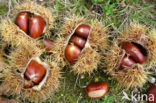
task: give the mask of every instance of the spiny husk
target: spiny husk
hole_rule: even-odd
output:
[[[132,42],[133,42],[137,43],[141,45],[146,49],[147,53],[146,63],[147,65],[152,63],[155,62],[156,62],[155,59],[156,61],[155,56],[156,58],[156,34],[155,30],[151,30],[153,31],[149,34],[151,35],[147,35],[147,27],[143,25],[141,25],[137,23],[131,23],[129,27],[123,31],[119,37],[119,44],[120,44],[127,41]]]
[[[5,67],[6,65],[5,60],[2,54],[0,54],[0,75],[1,73]]]
[[[50,65],[50,71],[48,76],[46,82],[40,91],[29,90],[25,89],[22,91],[22,98],[25,98],[30,100],[31,101],[37,101],[37,102],[41,100],[45,100],[49,98],[49,97],[53,95],[53,93],[57,91],[59,87],[59,78],[61,77],[60,75],[59,68],[56,63],[52,62],[44,61]]]
[[[124,30],[119,37],[118,40],[113,41],[113,43],[112,47],[106,54],[105,64],[107,68],[106,72],[112,76],[112,77],[118,81],[120,87],[130,88],[139,87],[141,88],[146,83],[148,76],[149,73],[147,68],[149,68],[151,64],[151,63],[155,61],[156,43],[156,34],[154,30],[149,34],[151,35],[147,35],[146,30],[148,29],[143,25],[142,25],[135,23],[131,23],[129,27]],[[137,43],[144,47],[146,49],[147,53],[147,55],[146,60],[144,64],[136,64],[131,67],[126,67],[122,70],[119,69],[121,62],[122,59],[125,54],[125,51],[119,46],[124,42],[132,42]]]
[[[62,26],[60,34],[61,35],[66,38],[70,38],[69,37],[77,25],[81,23],[88,23],[88,22],[84,17],[80,16],[70,16],[72,17],[65,18],[65,20],[63,21],[65,21],[63,25]]]
[[[91,28],[90,33],[89,42],[92,47],[95,47],[104,52],[108,44],[108,39],[107,41],[108,38],[108,34],[107,36],[108,30],[102,23],[102,20],[101,22],[97,20],[92,20],[91,24]]]
[[[47,78],[41,89],[42,90],[34,90],[33,88],[29,89],[25,89],[23,88],[24,82],[23,73],[25,72],[25,68],[28,63],[32,58],[39,57],[42,53],[42,51],[38,48],[32,44],[30,45],[20,46],[8,56],[10,60],[9,63],[9,64],[5,70],[2,77],[5,79],[0,87],[0,93],[2,94],[9,95],[13,95],[15,94],[20,98],[24,100],[26,99],[30,101],[33,101],[38,102],[44,100],[48,98],[58,89],[59,85],[59,81],[60,75],[59,68],[56,63],[48,60],[43,60],[41,61],[47,64],[49,68],[47,68]]]
[[[5,70],[2,74],[3,75],[1,75],[4,79],[1,85],[0,86],[0,94],[3,95],[10,95],[8,96],[13,95],[15,94],[19,96],[21,93],[23,85],[21,80],[23,79],[21,78],[20,74],[15,72],[16,68],[14,67],[7,66]]]
[[[7,44],[3,43],[1,44],[0,55],[0,79],[1,77],[1,73],[3,73],[3,71],[7,65],[6,61],[7,61],[5,57],[3,57],[7,54],[5,54],[5,50],[4,50],[7,46]]]
[[[44,52],[35,45],[31,44],[27,45],[18,47],[15,51],[12,51],[10,55],[7,57],[10,59],[9,63],[15,67],[19,68],[23,68],[28,63],[29,59],[31,59],[33,57],[38,57]]]
[[[88,24],[88,22],[84,17],[78,16],[72,16],[70,17],[65,19],[65,21],[61,29],[60,36],[54,43],[55,46],[52,51],[53,55],[52,53],[51,59],[53,60],[53,59],[62,67],[66,65],[70,67],[71,67],[72,71],[76,74],[90,73],[97,69],[97,67],[101,58],[101,57],[98,51],[99,48],[103,48],[102,46],[98,46],[98,44],[102,43],[100,44],[104,46],[108,45],[107,44],[106,41],[106,37],[102,37],[102,35],[104,36],[106,35],[105,32],[106,31],[105,29],[99,30],[100,29],[103,27],[101,23],[98,22],[98,23],[93,22],[92,26],[94,26],[94,23],[96,26],[100,26],[99,29],[92,27],[91,34],[89,36],[85,46],[82,50],[80,55],[77,60],[73,63],[70,63],[66,58],[64,54],[64,51],[72,34],[73,34],[73,30],[80,24]],[[96,39],[93,39],[93,41],[90,38],[89,40],[90,37],[93,38],[95,37]],[[101,37],[99,38],[98,38],[98,34]],[[95,42],[97,42],[97,47],[96,44]],[[95,31],[93,30],[97,30],[97,32]],[[104,34],[100,34],[103,33],[105,33]],[[97,38],[98,39],[100,40],[98,41]],[[102,31],[103,30],[105,31]],[[105,41],[102,41],[103,40]]]
[[[66,39],[62,37],[58,37],[53,43],[54,46],[53,47],[51,51],[50,52],[54,53],[52,54],[46,58],[50,59],[48,60],[55,61],[60,67],[64,67],[67,63],[64,56],[64,52],[66,45]]]
[[[144,70],[144,67],[136,65],[137,66],[131,67],[127,67],[123,69],[125,69],[124,72],[122,71],[117,72],[118,75],[114,75],[114,78],[116,78],[119,84],[118,83],[119,87],[126,87],[127,89],[129,88],[133,88],[137,87],[142,88],[145,83],[147,82],[148,78],[148,76],[150,73]]]
[[[156,30],[154,29],[150,31],[149,36],[149,41],[145,42],[147,43],[146,46],[146,47],[149,52],[148,54],[149,58],[149,64],[153,64],[151,65],[156,64]]]
[[[73,70],[75,74],[81,74],[86,73],[86,72],[90,74],[92,72],[94,71],[92,70],[96,70],[98,65],[101,58],[100,54],[98,53],[96,49],[91,48],[90,45],[86,45],[86,46],[83,50],[78,59],[74,64],[72,64],[69,62],[68,61],[65,57],[64,52],[66,46],[66,42],[67,42],[65,38],[59,37],[61,38],[57,38],[57,39],[54,43],[54,45],[58,45],[56,46],[52,49],[53,54],[48,58],[51,58],[49,59],[58,63],[60,67],[64,67],[66,65],[70,67],[71,69],[72,67],[72,72]]]
[[[100,62],[101,57],[99,53],[94,49],[88,47],[87,46],[79,57],[75,64],[72,66],[74,73],[79,74],[84,74],[86,72],[89,74],[93,72],[93,70],[97,70],[97,67]]]
[[[48,35],[50,31],[50,29],[52,29],[54,25],[54,16],[52,14],[51,10],[47,8],[43,7],[45,6],[40,5],[35,2],[29,0],[29,1],[26,2],[18,5],[16,6],[14,12],[13,10],[13,15],[17,16],[19,12],[26,11],[27,11],[34,14],[39,15],[45,20],[46,24],[46,29],[44,33],[46,35]]]
[[[120,64],[121,64],[121,60],[125,54],[125,52],[119,47],[117,42],[114,42],[114,43],[110,51],[109,50],[106,54],[105,64],[107,68],[106,72],[112,76],[112,77],[118,81],[118,86],[121,87],[125,87],[127,89],[137,87],[141,87],[146,83],[147,79],[147,77],[149,73],[148,71],[144,69],[145,67],[141,65],[137,64],[132,67],[126,67],[122,70],[119,70]]]
[[[1,33],[2,37],[2,40],[13,46],[27,45],[28,44],[36,43],[36,45],[39,45],[38,41],[29,37],[24,33],[10,20],[2,20],[0,26]]]
[[[24,89],[23,86],[23,78],[22,78],[20,73],[15,70],[18,69],[10,66],[9,65],[8,70],[7,68],[3,74],[2,74],[5,79],[4,79],[2,84],[0,86],[0,94],[11,96],[9,95],[16,95],[23,100],[28,99],[26,100],[38,102],[46,99],[53,95],[54,92],[58,90],[59,85],[59,81],[60,75],[59,68],[56,63],[52,62],[49,62],[45,60],[45,62],[49,64],[50,68],[49,74],[45,83],[40,91],[36,91],[31,89]]]

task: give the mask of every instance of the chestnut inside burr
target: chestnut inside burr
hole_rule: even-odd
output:
[[[25,72],[24,73],[24,88],[32,88],[34,86],[39,84],[43,79],[45,77],[46,71],[43,65],[38,63],[37,61],[33,60],[31,60],[28,65]]]
[[[90,26],[86,24],[82,24],[78,25],[74,30],[74,32],[71,36],[65,49],[65,56],[67,60],[71,62],[75,62],[78,58],[81,53],[81,52],[85,46],[87,40],[89,35],[90,30]]]
[[[145,60],[146,62],[147,53],[146,49],[144,47],[137,43],[133,42],[123,42],[121,45],[121,49],[125,50],[125,54],[122,59],[121,61],[120,68],[121,69],[122,69],[127,66],[128,67],[132,66],[137,63],[140,64],[144,64]]]
[[[45,49],[46,54],[51,54],[52,53],[51,50],[53,46],[53,44],[52,46],[53,40],[49,38],[48,39],[44,38],[43,41],[42,41],[40,46],[38,46],[42,49]]]
[[[41,36],[44,30],[46,24],[44,20],[41,16],[33,14],[29,12],[25,11],[26,12],[20,12],[16,18],[15,20],[15,24],[24,32],[32,38],[36,39],[37,38]]]
[[[146,57],[147,57],[147,50],[141,45],[137,43],[134,42],[130,42],[139,48],[142,54]]]

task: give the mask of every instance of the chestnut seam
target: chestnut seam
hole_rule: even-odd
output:
[[[29,13],[33,12],[35,14],[33,15],[40,16],[43,18],[45,24],[44,27],[42,34],[44,34],[47,30],[47,22],[44,18],[43,16],[38,13],[34,11],[26,10],[22,10],[17,14],[16,18],[18,15],[19,14],[23,12],[28,12]],[[31,39],[36,40],[38,38],[32,38],[29,34],[25,33],[22,29],[19,28],[19,26],[15,25],[17,28],[18,26],[18,31],[22,32],[25,36]],[[29,30],[29,25],[28,28]],[[29,17],[29,19],[30,19],[30,18]]]
[[[46,73],[42,80],[38,85],[34,86],[32,88],[29,89],[30,90],[30,89],[33,89],[37,91],[40,91],[46,81],[49,74],[49,69],[50,68],[49,65],[44,62],[41,61],[39,57],[34,57],[30,59],[29,62],[27,63],[26,67],[24,67],[25,70],[24,71],[21,75],[22,78],[24,78],[24,74],[29,64],[33,60],[37,61],[39,64],[43,65],[45,68],[46,69]],[[27,90],[28,90],[28,89]]]
[[[68,38],[67,43],[66,42],[64,50],[63,53],[64,51],[64,56],[67,61],[69,62],[65,56],[65,50],[67,46],[68,45],[71,38],[75,32],[75,31],[81,24],[85,24],[90,26],[90,25],[86,23],[80,22],[74,29]],[[83,53],[84,49],[84,48],[89,47],[91,47],[88,42],[90,35],[91,28],[90,28],[88,37],[87,38],[85,45],[81,51],[80,55],[79,56]],[[78,58],[79,58],[79,57],[78,56]],[[77,60],[78,60],[78,59],[77,58]]]

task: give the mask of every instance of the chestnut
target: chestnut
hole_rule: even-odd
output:
[[[86,42],[85,39],[82,38],[77,36],[72,36],[70,40],[70,42],[74,43],[76,45],[81,48],[84,48]]]
[[[28,32],[28,22],[29,14],[26,12],[23,12],[19,13],[19,14],[16,18],[15,23],[18,27],[26,33]]]
[[[95,82],[90,84],[86,87],[85,91],[88,97],[93,98],[101,98],[105,96],[108,90],[108,86],[107,83],[103,82],[103,81],[99,82]]]
[[[122,67],[127,66],[131,66],[136,63],[134,62],[136,61],[134,61],[130,58],[126,56],[124,56],[121,61],[121,65]]]
[[[148,96],[148,102],[151,103],[156,103],[156,85],[154,85],[150,87],[147,94]]]
[[[131,57],[133,60],[135,60],[135,62],[142,64],[145,62],[145,57],[139,49],[138,47],[133,44],[129,42],[126,42],[122,44],[122,49],[124,49],[128,55],[129,53]]]
[[[24,72],[25,78],[29,78],[27,79],[31,81],[34,83],[39,84],[40,82],[43,78],[46,72],[44,66],[40,64],[36,61],[35,60],[31,60],[26,69],[25,74]]]
[[[40,37],[43,32],[45,23],[43,18],[41,16],[33,15],[34,16],[30,17],[29,22],[29,31],[30,35],[32,38],[36,38]]]
[[[68,44],[65,50],[65,57],[66,57],[68,61],[73,62],[77,60],[79,55],[80,55],[81,52],[80,47],[79,49],[76,45],[72,44]]]
[[[41,48],[45,48],[46,49],[46,53],[50,53],[51,47],[52,49],[52,44],[53,40],[49,39],[43,39],[42,46]]]
[[[87,38],[89,34],[90,28],[90,26],[85,24],[82,24],[80,25],[76,28],[75,33],[80,36]]]

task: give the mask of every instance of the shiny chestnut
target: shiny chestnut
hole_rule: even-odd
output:
[[[81,52],[80,47],[79,49],[76,45],[72,44],[68,44],[65,50],[65,57],[66,57],[68,61],[73,62],[77,60],[79,55],[80,55]]]
[[[46,53],[52,53],[50,52],[52,48],[52,44],[53,40],[49,39],[43,39],[43,41],[41,45],[42,50],[44,47],[46,49]]]
[[[25,12],[21,12],[21,14],[20,12],[16,18],[15,23],[21,30],[23,30],[26,34],[28,31],[28,23],[29,13]]]
[[[86,87],[85,91],[88,97],[93,98],[100,98],[104,97],[107,93],[108,91],[108,87],[107,83],[106,83],[102,81],[100,82],[95,82],[90,84]]]
[[[151,103],[156,103],[156,85],[154,85],[150,87],[147,94],[148,96],[148,102]]]
[[[122,49],[124,49],[125,50],[127,54],[129,54],[134,61],[138,63],[143,64],[145,61],[145,57],[138,47],[133,44],[129,42],[126,42],[122,44]]]
[[[25,78],[26,78],[36,84],[39,84],[40,82],[43,78],[46,72],[46,71],[43,65],[39,64],[37,61],[33,60],[31,60],[26,69],[25,74],[24,72]]]
[[[85,24],[82,24],[80,25],[76,28],[75,33],[80,36],[87,38],[89,34],[90,28],[90,26]]]
[[[90,29],[90,26],[85,24],[82,24],[78,26],[75,30],[75,32],[74,32],[69,40],[67,45],[65,49],[65,56],[68,61],[73,62],[77,60],[78,58],[78,57],[85,46],[86,42],[87,41]]]
[[[32,38],[36,38],[40,37],[43,32],[45,23],[43,18],[40,16],[32,15],[34,16],[30,17],[29,24],[29,31],[30,35]]]
[[[86,40],[81,37],[76,36],[72,36],[70,40],[70,42],[74,43],[76,45],[81,48],[84,48],[86,41]]]
[[[124,56],[121,61],[121,66],[123,67],[127,66],[131,66],[135,64],[135,61],[134,61],[130,58],[126,56]]]

